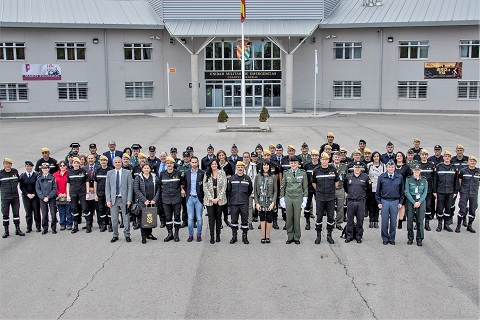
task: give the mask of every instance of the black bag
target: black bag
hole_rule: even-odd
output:
[[[141,211],[141,209],[139,205],[137,204],[139,203],[133,203],[130,207],[130,211],[131,215],[137,216],[140,215]]]
[[[144,228],[156,228],[157,226],[157,208],[153,206],[151,207],[145,207],[141,209],[141,227]]]

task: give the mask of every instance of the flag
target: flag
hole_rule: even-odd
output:
[[[240,17],[241,23],[245,23],[244,22],[246,18],[246,0],[240,0]]]

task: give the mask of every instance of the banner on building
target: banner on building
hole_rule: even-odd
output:
[[[23,80],[61,80],[61,68],[59,64],[22,64],[22,72]]]
[[[241,71],[209,71],[205,73],[205,80],[237,80],[241,79]],[[245,71],[245,79],[250,80],[268,80],[281,79],[281,71]]]
[[[462,62],[425,62],[424,65],[424,79],[462,79]]]
[[[244,60],[247,61],[249,60],[251,53],[250,44],[249,46],[250,41],[247,39],[244,40],[244,46],[243,44],[244,51],[243,56],[242,53],[242,42],[240,38],[238,41],[237,39],[237,58],[241,60],[242,60],[242,56]]]

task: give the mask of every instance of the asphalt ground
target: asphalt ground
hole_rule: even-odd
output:
[[[479,319],[479,233],[471,234],[463,228],[460,234],[434,231],[426,232],[423,247],[407,245],[406,227],[397,231],[397,245],[383,246],[379,229],[369,229],[366,218],[363,244],[345,243],[336,229],[333,234],[335,244],[329,245],[323,236],[321,245],[314,245],[315,230],[305,231],[303,217],[301,245],[285,245],[286,230],[272,230],[272,244],[260,244],[260,230],[249,231],[250,244],[228,244],[232,232],[227,228],[222,229],[222,242],[211,245],[208,241],[208,223],[204,223],[204,241],[187,243],[187,229],[180,229],[180,243],[164,243],[165,229],[154,229],[153,234],[160,239],[142,244],[139,230],[132,231],[132,243],[126,243],[121,231],[119,243],[110,244],[111,233],[100,233],[96,224],[91,234],[61,232],[43,235],[34,232],[22,237],[13,235],[0,241],[0,319],[49,319],[194,319]],[[271,143],[294,144],[298,149],[304,141],[317,150],[325,141],[328,130],[335,133],[335,141],[352,152],[361,138],[366,140],[368,149],[383,151],[389,139],[395,144],[395,150],[407,151],[415,136],[422,140],[421,146],[433,153],[433,146],[439,144],[453,153],[458,142],[465,146],[466,154],[479,155],[479,117],[473,115],[345,114],[324,114],[320,117],[272,115],[269,121],[272,131],[268,133],[230,132],[216,133],[215,116],[179,115],[170,119],[159,115],[131,115],[10,119],[0,118],[0,158],[10,157],[21,173],[25,160],[37,161],[41,156],[40,149],[45,146],[50,148],[51,156],[59,160],[65,157],[70,143],[79,141],[81,154],[88,151],[88,143],[96,142],[100,152],[107,151],[107,140],[115,140],[119,149],[139,142],[146,151],[149,145],[157,145],[157,153],[175,146],[180,150],[191,144],[199,157],[203,156],[208,144],[228,152],[234,142],[241,152],[253,150],[257,143],[267,146]],[[237,125],[242,121],[234,115],[228,122]],[[22,228],[26,229],[23,207],[21,213]],[[256,117],[247,117],[247,123],[256,123]],[[477,219],[473,227],[480,231]]]

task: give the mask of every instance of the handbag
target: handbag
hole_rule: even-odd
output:
[[[141,227],[144,228],[156,228],[157,226],[157,208],[153,206],[146,207],[142,208],[141,209]]]
[[[56,199],[56,202],[62,203],[66,203],[67,202],[67,198],[66,197],[62,197],[58,196]]]
[[[140,215],[141,211],[141,209],[139,205],[137,204],[139,203],[133,203],[130,207],[130,211],[131,215],[135,215],[136,216]]]

